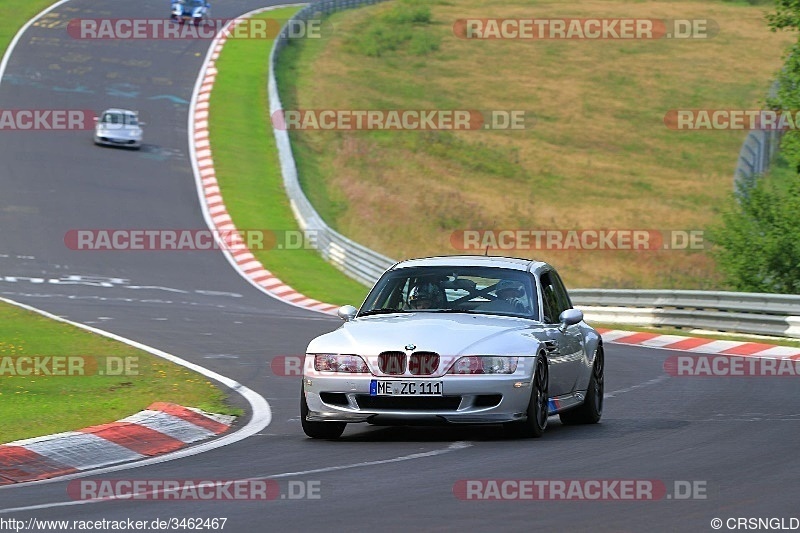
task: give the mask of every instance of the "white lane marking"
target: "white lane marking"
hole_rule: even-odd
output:
[[[262,476],[238,480],[239,483],[244,483],[269,479],[276,479],[324,473],[407,461],[437,456],[471,447],[471,442],[459,441],[451,444],[446,448],[427,452],[423,452],[387,459],[326,467],[315,469]],[[129,500],[137,498],[144,498],[150,495],[175,491],[160,489],[133,494],[126,494],[121,497],[114,497],[83,500],[72,500],[12,508],[0,509],[0,514],[47,509],[106,502],[121,499]],[[190,485],[196,487],[200,485],[207,486],[219,486],[222,482],[213,482],[209,480]],[[189,482],[181,488],[190,487]]]
[[[130,289],[158,290],[177,293],[188,294],[189,291],[159,286],[127,286],[126,284],[125,288]]]
[[[149,465],[157,464],[195,455],[236,443],[261,431],[271,423],[272,415],[269,403],[258,393],[227,377],[163,351],[104,330],[71,321],[37,308],[1,297],[0,301],[37,313],[54,320],[72,325],[91,332],[126,344],[195,371],[208,378],[218,381],[243,397],[250,406],[253,415],[246,425],[234,432],[213,440],[163,455],[131,463],[89,470],[55,478],[38,481],[5,485],[0,487],[0,491],[29,486],[56,482],[136,468]],[[0,514],[8,511],[0,510]]]
[[[235,298],[241,298],[242,296],[241,294],[229,292],[220,291],[204,290],[195,290],[194,292],[198,294],[210,296],[227,296]]]
[[[787,421],[800,422],[800,414],[784,414],[762,413],[740,413],[738,414],[716,414],[713,418],[698,420],[701,422],[760,422]]]
[[[59,1],[48,7],[43,10],[26,22],[14,36],[7,48],[2,60],[0,60],[0,84],[1,84],[10,58],[15,48],[22,36],[27,30],[31,26],[42,17],[63,4],[64,4],[71,0],[59,0]]]
[[[97,276],[73,275],[67,275],[60,278],[48,278],[20,276],[0,276],[0,282],[16,283],[21,282],[26,282],[34,284],[41,284],[45,283],[57,285],[82,285],[94,287],[113,288],[119,288],[139,290],[156,290],[175,293],[186,294],[192,293],[207,296],[223,296],[233,298],[243,298],[241,294],[232,292],[204,290],[200,289],[190,290],[185,290],[168,287],[151,285],[144,286],[134,285],[127,285],[130,280],[119,278],[105,278]]]
[[[613,398],[620,394],[626,393],[637,389],[654,385],[660,383],[669,379],[669,376],[665,375],[662,375],[658,377],[645,382],[621,389],[604,394],[604,399]]]

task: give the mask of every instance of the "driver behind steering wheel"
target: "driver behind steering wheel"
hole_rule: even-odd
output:
[[[441,308],[444,302],[444,296],[441,288],[432,283],[421,283],[412,288],[409,294],[408,300],[408,304],[411,309],[436,309]]]

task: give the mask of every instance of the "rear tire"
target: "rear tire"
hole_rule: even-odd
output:
[[[602,416],[604,388],[604,352],[602,347],[598,346],[593,363],[592,372],[587,390],[586,397],[582,405],[559,414],[562,424],[569,425],[592,424],[599,422]]]
[[[538,355],[536,365],[529,404],[527,410],[527,419],[522,421],[506,423],[504,427],[508,435],[515,438],[538,438],[542,436],[546,428],[549,414],[548,379],[549,379],[547,362],[543,355]]]
[[[303,430],[308,437],[318,439],[334,440],[339,438],[345,430],[346,423],[338,422],[327,422],[307,421],[306,418],[309,411],[305,397],[304,391],[301,384],[301,422]]]

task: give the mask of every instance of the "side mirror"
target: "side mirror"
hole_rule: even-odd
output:
[[[559,319],[559,330],[563,332],[567,327],[578,323],[583,320],[583,313],[578,309],[567,309],[560,314]]]
[[[350,321],[354,319],[358,313],[358,309],[357,309],[351,305],[346,305],[338,308],[337,314],[340,318],[346,321]]]

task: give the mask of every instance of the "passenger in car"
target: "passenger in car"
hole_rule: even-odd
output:
[[[475,310],[480,311],[504,313],[526,313],[525,307],[518,299],[524,295],[524,290],[520,282],[508,280],[501,280],[496,286],[494,292],[497,297],[496,299],[478,306]]]

